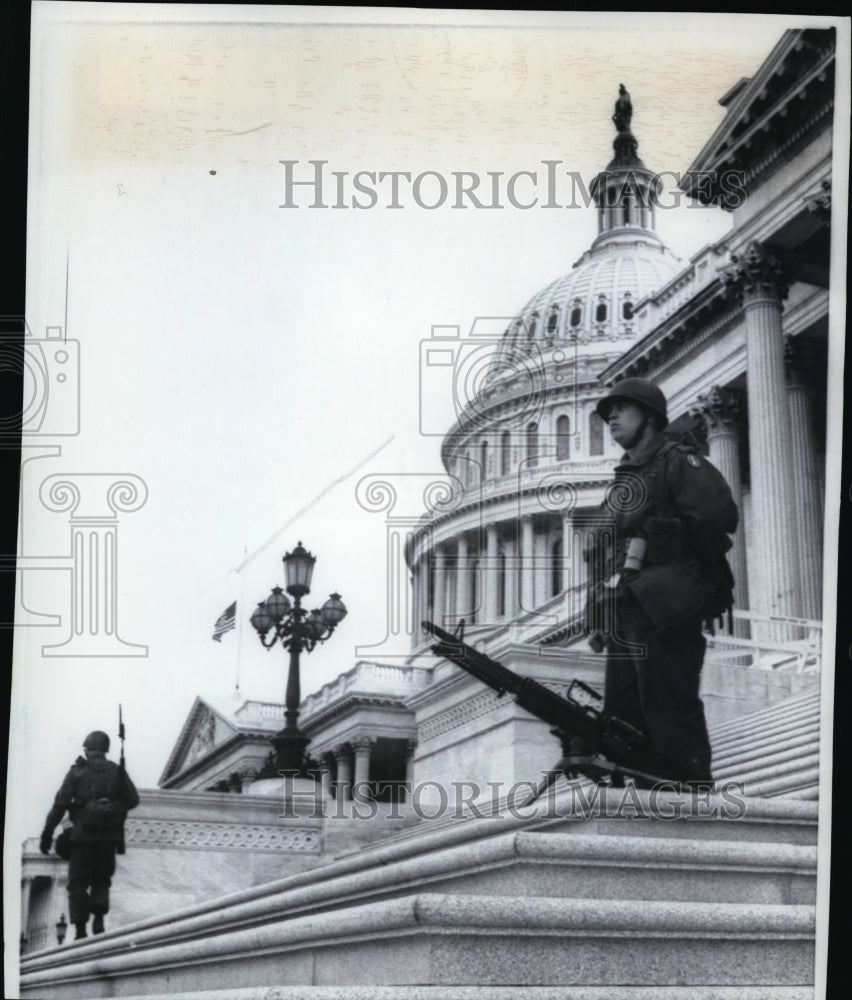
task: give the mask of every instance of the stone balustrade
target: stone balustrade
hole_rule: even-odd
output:
[[[394,694],[402,698],[427,683],[430,671],[424,668],[373,663],[362,660],[350,669],[305,698],[301,706],[301,719],[303,723],[319,711],[350,693],[354,692]]]

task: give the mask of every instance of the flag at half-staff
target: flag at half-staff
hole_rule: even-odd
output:
[[[214,641],[221,642],[222,638],[226,633],[235,628],[236,620],[236,600],[224,610],[216,621],[212,637]]]

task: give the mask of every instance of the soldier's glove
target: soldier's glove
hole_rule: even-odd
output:
[[[41,853],[49,856],[52,844],[52,835],[48,832],[44,832],[41,836],[39,845]]]

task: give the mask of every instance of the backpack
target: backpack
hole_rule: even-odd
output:
[[[120,773],[117,766],[94,769],[87,761],[79,769],[75,792],[76,808],[74,822],[86,835],[98,837],[114,835],[121,827],[127,814],[122,799],[122,786]]]
[[[691,540],[691,552],[699,565],[702,576],[711,589],[705,608],[705,623],[712,635],[716,619],[723,626],[723,617],[727,615],[728,632],[732,634],[732,615],[735,580],[726,554],[734,545],[725,527],[713,525]],[[706,457],[709,451],[704,424],[700,417],[684,414],[666,428],[663,436],[668,440],[658,454],[663,467],[655,477],[655,508],[660,512],[672,509],[666,486],[667,456],[674,450]],[[729,504],[726,521],[732,531],[736,529],[738,513],[728,488]],[[722,481],[722,474],[717,472]]]

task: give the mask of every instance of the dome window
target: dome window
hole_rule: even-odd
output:
[[[506,429],[501,436],[500,453],[500,465],[501,475],[506,475],[510,472],[511,449],[511,432]]]
[[[570,418],[566,415],[561,415],[557,420],[556,425],[557,447],[557,461],[564,461],[570,459]]]
[[[633,311],[633,304],[630,300],[626,300],[623,304],[622,311],[623,318],[626,320],[632,320],[634,314]]]
[[[601,302],[596,306],[595,315],[595,321],[598,323],[602,323],[606,321],[607,317],[607,306],[605,302]]]
[[[480,566],[479,559],[475,558],[472,563],[470,569],[470,587],[471,597],[470,622],[474,623],[477,621],[480,596]]]
[[[470,455],[468,451],[466,451],[464,457],[465,471],[465,479],[467,487],[470,487],[474,485],[474,464],[470,459]]]
[[[592,456],[599,456],[604,454],[604,423],[601,417],[596,411],[592,411],[589,416],[589,454]]]
[[[538,465],[538,429],[536,423],[530,423],[526,429],[527,461],[531,467]]]
[[[534,338],[539,319],[538,313],[533,313],[529,325],[527,333],[527,339],[531,341]]]
[[[575,305],[572,309],[570,315],[570,325],[573,329],[579,327],[582,321],[582,310],[579,305]]]
[[[558,325],[559,313],[558,308],[554,308],[549,314],[547,324],[547,332],[550,336],[556,332]]]
[[[480,446],[480,482],[485,483],[487,476],[487,468],[488,446],[487,441],[483,440]]]
[[[554,597],[561,593],[564,588],[563,577],[563,549],[562,540],[558,539],[553,545],[551,555],[551,596]]]

